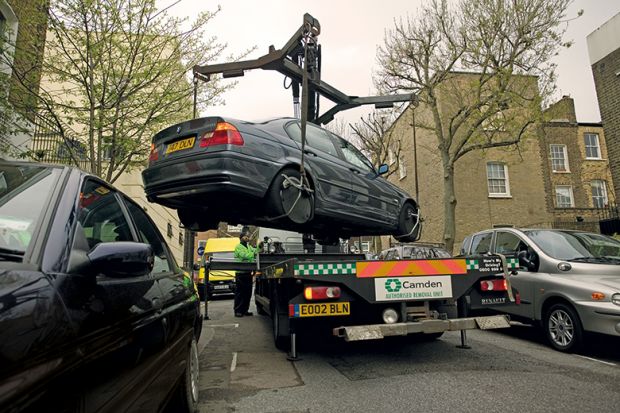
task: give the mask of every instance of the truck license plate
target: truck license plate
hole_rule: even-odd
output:
[[[331,316],[344,316],[350,314],[350,302],[337,302],[335,303],[323,303],[301,304],[289,304],[289,317],[308,317]]]
[[[183,150],[192,148],[194,144],[195,140],[195,137],[190,137],[192,138],[183,139],[172,143],[168,145],[166,150],[166,154],[170,154],[170,153]]]
[[[225,289],[229,289],[229,286],[227,285],[216,285],[212,288],[217,289],[223,290]]]

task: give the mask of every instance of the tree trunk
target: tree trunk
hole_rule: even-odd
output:
[[[455,194],[454,181],[454,165],[446,158],[448,158],[447,154],[442,154],[442,160],[444,172],[444,223],[444,232],[443,237],[446,250],[452,253],[455,240],[455,231],[456,227],[455,220],[455,216],[457,201]]]

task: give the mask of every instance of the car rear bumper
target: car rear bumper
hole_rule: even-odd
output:
[[[277,164],[231,151],[221,151],[212,153],[177,158],[168,162],[162,162],[148,167],[142,173],[147,198],[151,201],[173,206],[176,200],[189,197],[217,193],[234,193],[237,197],[263,198],[273,178],[279,168]]]
[[[580,316],[583,328],[588,331],[615,336],[620,336],[620,307],[610,302],[577,302],[576,306]]]

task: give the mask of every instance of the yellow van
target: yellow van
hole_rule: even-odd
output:
[[[198,281],[199,289],[202,293],[202,298],[204,299],[205,262],[211,257],[227,260],[234,261],[234,249],[239,243],[239,238],[212,238],[206,240],[204,252],[201,258]],[[219,295],[225,295],[234,294],[235,286],[235,271],[223,271],[218,270],[209,272],[209,279],[207,285],[207,298],[209,299],[214,296]]]

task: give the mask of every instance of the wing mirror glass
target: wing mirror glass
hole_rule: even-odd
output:
[[[378,175],[382,175],[388,172],[389,170],[389,166],[386,164],[381,164],[378,169],[377,171]]]

